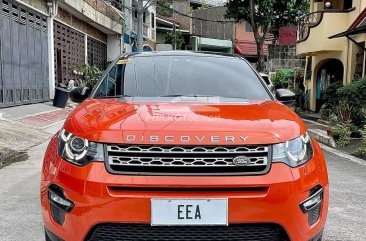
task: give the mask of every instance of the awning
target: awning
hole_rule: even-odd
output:
[[[254,57],[258,56],[257,55],[257,45],[255,41],[240,40],[236,40],[234,49],[235,53],[243,56]],[[263,48],[263,52],[265,56],[268,56],[268,43],[264,43]]]
[[[366,33],[366,26],[364,26],[366,25],[362,26],[352,29],[345,31],[329,37],[329,39],[332,39],[341,37],[345,37],[350,35],[354,35],[364,33]]]

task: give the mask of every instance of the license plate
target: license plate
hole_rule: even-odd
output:
[[[168,225],[228,225],[228,199],[151,199],[151,226]]]

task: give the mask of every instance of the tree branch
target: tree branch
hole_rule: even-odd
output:
[[[255,16],[255,7],[254,0],[251,0],[249,1],[250,5],[250,17],[251,25],[253,29],[254,36],[256,40],[256,42],[258,41],[260,36],[259,33],[257,24],[256,24],[254,16]]]

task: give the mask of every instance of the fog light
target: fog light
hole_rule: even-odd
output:
[[[323,198],[323,188],[321,188],[318,190],[313,194],[306,200],[302,203],[300,205],[301,208],[304,213],[306,213],[318,206],[322,202]]]
[[[321,205],[323,198],[323,188],[319,186],[317,186],[310,190],[310,197],[300,204],[300,207],[303,212],[308,214],[308,221],[309,225],[313,225],[319,218],[320,217]]]
[[[66,212],[70,212],[73,208],[74,207],[74,203],[66,198],[63,194],[63,190],[59,187],[54,185],[52,186],[50,186],[48,192],[49,201],[56,206],[66,211]]]

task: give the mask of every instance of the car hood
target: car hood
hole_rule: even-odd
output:
[[[79,105],[70,115],[66,121],[64,128],[75,135],[85,138],[92,141],[107,143],[161,144],[187,145],[192,144],[204,144],[208,145],[223,144],[233,145],[248,144],[270,144],[282,142],[296,138],[305,132],[306,128],[299,117],[284,105],[276,101],[257,101],[240,103],[182,102],[149,102],[123,101],[116,99],[88,99]]]

